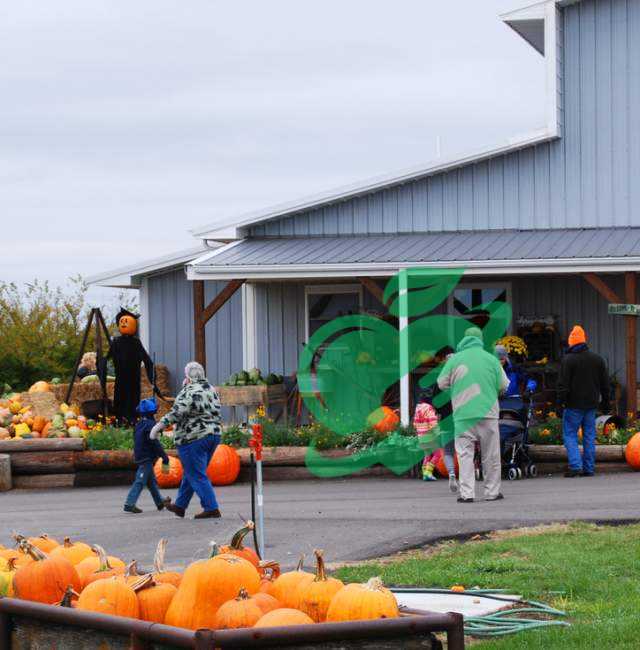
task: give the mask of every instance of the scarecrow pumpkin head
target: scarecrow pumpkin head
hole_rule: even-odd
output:
[[[138,328],[138,324],[137,320],[139,316],[125,309],[121,309],[116,317],[116,321],[120,334],[126,336],[132,336],[136,334]]]

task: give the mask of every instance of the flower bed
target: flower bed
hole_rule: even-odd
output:
[[[534,414],[535,420],[529,431],[529,439],[532,444],[549,445],[563,445],[562,424],[562,418],[558,416],[556,412],[550,411],[546,413],[542,410],[536,410]],[[597,426],[596,437],[596,444],[601,445],[625,445],[640,429],[640,422],[630,413],[625,427],[617,427],[612,424]],[[582,438],[582,429],[578,434],[580,441]]]

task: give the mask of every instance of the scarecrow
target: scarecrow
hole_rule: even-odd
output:
[[[103,367],[106,372],[106,363],[109,358],[113,361],[115,373],[114,399],[113,401],[114,413],[119,424],[133,424],[136,419],[136,409],[140,401],[141,363],[144,363],[148,379],[153,386],[155,394],[160,395],[154,381],[154,364],[137,336],[139,316],[122,307],[115,319],[120,335],[111,340],[108,354],[103,361]]]

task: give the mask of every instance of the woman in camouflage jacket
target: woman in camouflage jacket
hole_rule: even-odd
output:
[[[150,437],[156,438],[163,429],[174,424],[174,439],[183,468],[183,476],[175,502],[166,505],[166,509],[183,518],[194,492],[199,496],[203,510],[194,519],[217,518],[221,516],[214,490],[206,474],[207,468],[221,437],[221,407],[218,395],[205,377],[204,369],[198,362],[189,362],[185,368],[185,381],[182,389],[176,398],[172,408],[153,428]]]

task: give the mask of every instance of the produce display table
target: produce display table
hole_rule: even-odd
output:
[[[287,410],[287,392],[284,383],[270,385],[232,386],[217,386],[216,390],[223,406],[232,407],[233,419],[235,423],[237,414],[236,409],[238,406],[247,407],[257,407],[262,405],[268,413],[269,406],[276,405],[282,405],[284,423],[287,424],[288,415]]]

